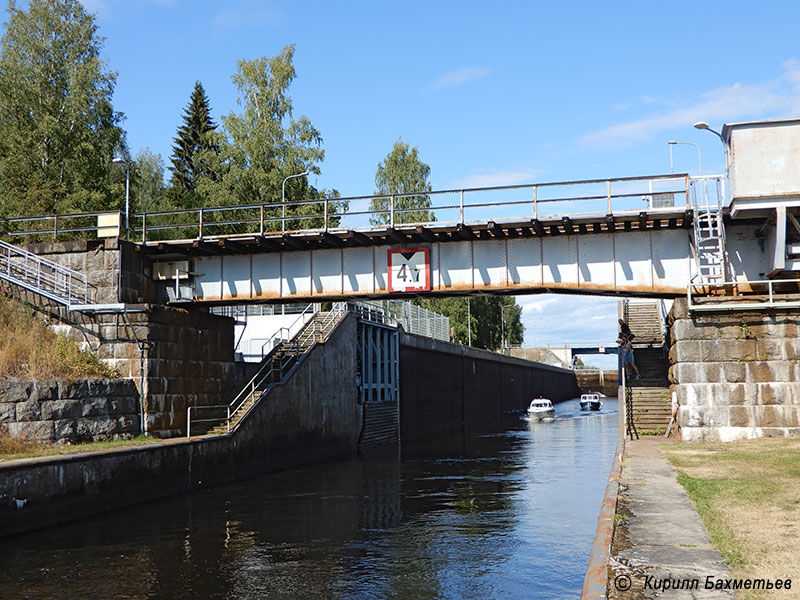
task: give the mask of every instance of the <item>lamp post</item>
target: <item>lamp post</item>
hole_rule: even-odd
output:
[[[671,172],[673,171],[672,150],[673,145],[691,145],[695,147],[697,151],[698,155],[698,175],[702,176],[702,172],[701,155],[700,149],[698,145],[692,142],[686,142],[670,140],[668,144],[670,148],[670,166]]]
[[[283,180],[282,185],[282,232],[285,232],[286,207],[285,200],[285,184],[287,180],[294,178],[303,177],[308,175],[308,171],[304,171],[304,172],[288,176]]]
[[[693,127],[700,130],[705,130],[709,131],[713,133],[721,140],[724,145],[725,141],[720,133],[710,128],[709,123],[702,121],[698,122],[694,123]]]
[[[126,183],[125,206],[125,240],[129,239],[130,230],[129,226],[130,224],[129,220],[130,198],[130,165],[128,161],[120,157],[112,158],[112,163],[121,164],[125,164],[126,170]]]
[[[502,305],[501,308],[501,350],[507,348],[508,346],[506,342],[505,327],[505,310],[508,308],[512,308],[516,305]]]

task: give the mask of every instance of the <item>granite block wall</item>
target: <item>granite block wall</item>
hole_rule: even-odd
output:
[[[140,410],[139,395],[134,382],[127,380],[88,379],[75,381],[53,380],[14,380],[0,381],[0,431],[12,437],[36,442],[82,442],[131,437],[140,433]]]
[[[682,439],[689,441],[725,441],[800,434],[800,311],[699,313],[689,316],[685,299],[675,301],[668,320],[670,327],[669,375],[674,399],[677,403],[677,417]]]

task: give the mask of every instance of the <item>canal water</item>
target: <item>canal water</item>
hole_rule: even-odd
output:
[[[554,422],[528,423],[515,414],[505,432],[460,436],[425,444],[404,445],[401,451],[378,451],[357,458],[289,470],[24,536],[0,543],[0,599],[190,599],[333,598],[337,599],[530,598],[555,599],[578,598],[617,439],[617,400],[609,398],[600,413],[580,413],[576,400],[558,404]]]

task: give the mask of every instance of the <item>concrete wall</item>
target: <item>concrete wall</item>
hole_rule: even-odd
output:
[[[797,311],[704,313],[689,317],[685,299],[675,301],[669,316],[670,330],[670,372],[671,389],[678,404],[678,421],[682,439],[689,441],[726,441],[738,439],[800,434],[800,315]]]
[[[19,381],[0,381],[0,432],[4,432],[13,437],[30,441],[49,442],[65,441],[70,442],[89,441],[136,436],[140,431],[140,408],[138,391],[131,380],[115,380],[91,379],[71,382],[55,380]]]
[[[355,450],[362,421],[362,415],[356,393],[355,319],[351,314],[342,321],[327,342],[317,345],[296,368],[288,383],[276,387],[231,434],[209,438],[168,440],[159,444],[97,453],[38,458],[0,463],[0,536],[5,536],[97,513],[249,477],[269,471],[332,458]]]
[[[527,409],[531,399],[540,395],[557,402],[576,397],[580,394],[572,371],[423,337],[402,333],[400,340],[400,405],[401,441],[406,442],[434,438],[442,434],[482,431],[501,426],[510,412]]]

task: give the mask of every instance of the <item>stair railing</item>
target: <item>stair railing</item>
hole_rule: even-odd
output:
[[[324,341],[328,333],[347,311],[347,303],[334,303],[333,309],[327,313],[316,313],[308,323],[291,340],[283,341],[273,346],[262,362],[262,366],[231,402],[227,405],[219,405],[192,407],[187,408],[187,437],[191,437],[192,409],[196,412],[204,410],[215,410],[226,409],[226,416],[206,419],[195,419],[194,423],[226,422],[226,432],[230,432],[233,423],[239,412],[243,410],[251,400],[255,402],[269,392],[275,383],[270,381],[275,374],[279,374],[281,382],[286,374],[285,369],[292,365],[316,343]],[[260,389],[265,382],[269,382],[264,390]]]
[[[68,307],[75,305],[86,305],[92,303],[93,288],[85,275],[6,242],[0,240],[0,278],[1,278]]]

